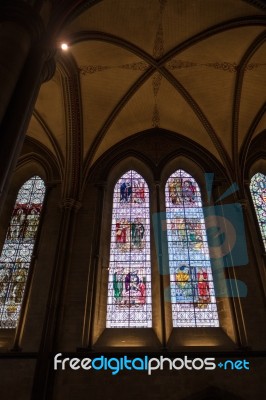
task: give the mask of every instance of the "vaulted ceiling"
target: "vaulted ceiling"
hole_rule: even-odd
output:
[[[38,140],[54,154],[62,167],[66,162],[70,145],[79,141],[81,164],[91,165],[111,146],[139,132],[156,127],[162,128],[189,138],[205,147],[230,171],[239,168],[240,152],[247,151],[250,143],[266,127],[266,10],[256,5],[257,1],[231,0],[103,0],[94,2],[63,24],[54,44],[57,49],[57,69],[53,79],[42,85],[28,131],[28,136]],[[64,52],[58,47],[63,40],[69,44],[69,50]]]

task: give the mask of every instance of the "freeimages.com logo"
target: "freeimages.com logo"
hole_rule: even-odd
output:
[[[232,184],[223,195],[218,198],[214,205],[210,205],[202,208],[204,217],[210,258],[212,268],[213,278],[216,290],[216,297],[247,297],[247,286],[243,281],[232,279],[225,279],[223,272],[224,268],[247,265],[248,261],[242,205],[239,203],[234,203],[222,205],[216,204],[238,190],[237,184]],[[158,258],[159,272],[162,275],[169,275],[169,264],[167,226],[166,221],[171,219],[171,213],[163,212],[153,214],[153,222],[157,254]],[[209,172],[205,177],[208,199],[210,203],[214,174]],[[166,301],[170,301],[170,287],[165,290],[165,297]]]

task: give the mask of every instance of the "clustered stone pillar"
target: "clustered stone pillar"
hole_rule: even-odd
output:
[[[166,316],[165,312],[164,289],[164,284],[165,268],[163,256],[163,250],[165,251],[167,249],[163,249],[162,242],[162,231],[164,228],[162,225],[161,215],[160,198],[160,192],[161,182],[156,180],[155,185],[156,195],[157,209],[157,213],[158,233],[157,231],[158,239],[158,249],[157,249],[159,256],[159,263],[158,268],[159,266],[160,282],[160,296],[161,312],[161,316],[162,326],[161,324],[162,349],[166,351],[166,345],[167,341],[166,334],[166,322],[165,324]],[[166,221],[163,223],[166,224]]]
[[[61,218],[57,246],[57,253],[49,292],[49,296],[43,329],[40,350],[37,362],[32,390],[32,400],[39,400],[45,398],[49,398],[53,389],[53,383],[54,377],[52,363],[50,354],[57,349],[58,341],[58,329],[63,314],[62,309],[65,288],[72,245],[74,230],[73,228],[76,224],[77,213],[81,206],[80,202],[72,198],[66,198],[62,201],[61,208]]]
[[[50,79],[53,74],[55,67],[51,52],[47,51],[47,47],[48,40],[43,22],[41,18],[32,6],[23,1],[10,1],[4,0],[0,5],[0,88],[0,200],[0,208],[2,204],[8,188],[9,180],[15,166],[23,144],[27,128],[41,83],[45,80]]]
[[[10,21],[3,21],[0,26],[0,55],[1,53],[0,66],[1,87],[0,96],[0,120],[2,121],[3,118],[13,93],[17,82],[30,49],[31,41],[30,33],[24,26],[20,25],[16,22]]]
[[[97,279],[99,267],[100,241],[101,233],[101,229],[103,221],[103,211],[104,201],[106,193],[106,182],[99,182],[96,186],[98,190],[98,197],[97,206],[95,212],[96,229],[95,234],[95,252],[89,267],[90,269],[90,276],[88,280],[87,294],[86,305],[86,317],[84,325],[82,343],[83,341],[83,347],[91,350],[93,349],[94,333],[94,312],[96,304],[96,299]]]

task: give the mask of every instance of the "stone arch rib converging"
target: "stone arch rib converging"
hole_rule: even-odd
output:
[[[18,193],[2,251],[0,259],[0,328],[10,329],[16,328],[20,316],[20,312],[34,247],[38,227],[45,193],[45,186],[43,180],[38,176],[34,176],[23,184]]]
[[[167,234],[170,277],[170,292],[169,299],[172,305],[172,318],[174,327],[218,327],[219,323],[214,288],[212,272],[204,219],[200,189],[194,178],[183,170],[179,169],[170,176],[166,184],[165,190]]]
[[[114,188],[113,197],[112,222],[108,287],[107,315],[106,324],[107,328],[146,328],[152,326],[151,281],[150,229],[150,214],[149,191],[146,181],[135,171],[129,170],[118,180]]]

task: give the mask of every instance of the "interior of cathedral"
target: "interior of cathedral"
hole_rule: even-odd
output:
[[[265,396],[266,342],[266,1],[260,0],[2,0],[0,6],[0,252],[0,398],[10,400],[102,400],[146,398],[151,400],[256,400]]]

